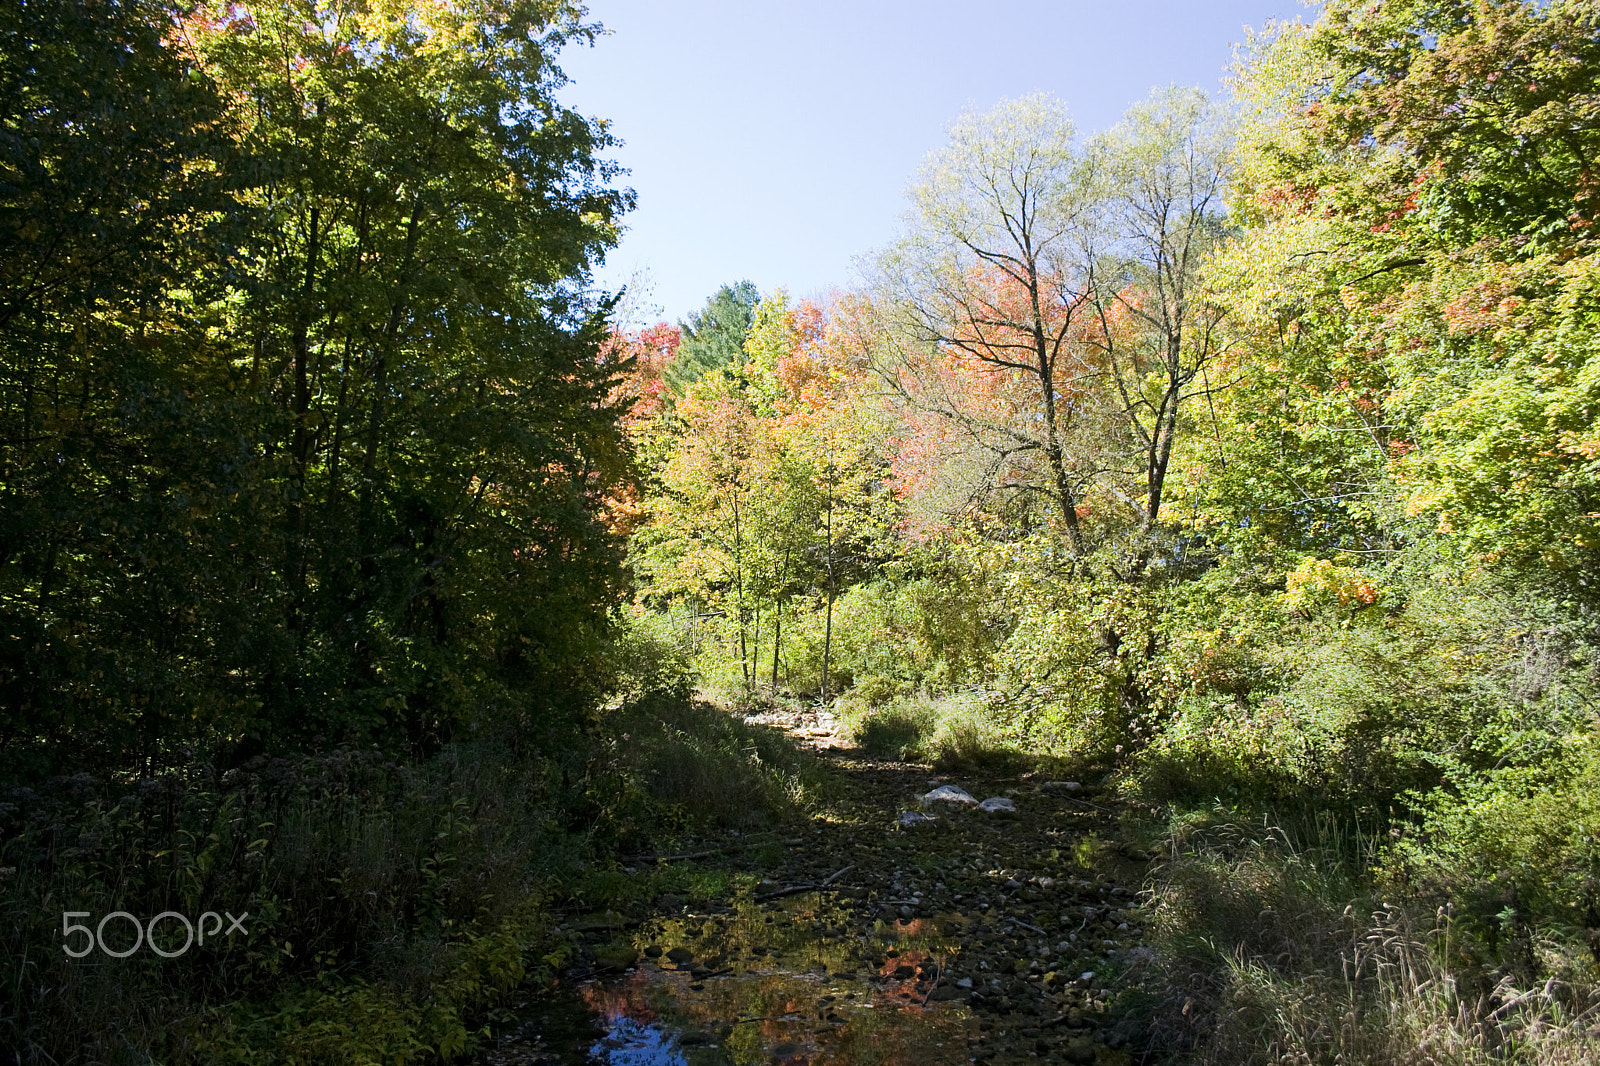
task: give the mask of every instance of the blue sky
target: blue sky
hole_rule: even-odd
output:
[[[1076,0],[974,3],[892,0],[788,0],[590,0],[589,15],[612,31],[593,48],[570,48],[558,61],[572,82],[561,94],[568,106],[608,121],[626,144],[611,155],[632,172],[623,181],[637,191],[638,204],[598,280],[612,290],[639,276],[648,282],[632,318],[681,320],[721,284],[749,278],[765,292],[784,285],[794,297],[818,295],[856,280],[854,260],[889,241],[898,227],[905,190],[925,155],[943,143],[945,129],[963,110],[1044,89],[1065,100],[1083,134],[1113,126],[1124,109],[1160,84],[1181,83],[1220,93],[1222,76],[1246,25],[1261,27],[1269,18],[1313,17],[1297,0]]]

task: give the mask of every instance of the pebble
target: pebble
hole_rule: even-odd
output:
[[[927,1002],[967,1003],[986,1035],[977,1061],[1094,1063],[1109,1051],[1104,1039],[1089,1036],[1107,1022],[1103,975],[1091,968],[1149,960],[1155,953],[1137,943],[1141,922],[1128,899],[1136,893],[1099,874],[1078,870],[1052,853],[1060,833],[1082,834],[1088,827],[1061,825],[1063,806],[1029,801],[1030,790],[1007,791],[1001,781],[973,786],[1002,793],[980,801],[960,786],[930,780],[928,792],[913,791],[927,779],[875,774],[869,766],[859,823],[817,825],[805,851],[790,851],[781,877],[766,868],[757,893],[793,884],[818,882],[845,866],[852,870],[830,889],[850,914],[845,927],[819,926],[819,937],[862,940],[861,966],[882,976],[886,963],[897,981],[914,981]],[[912,955],[896,960],[911,944],[893,938],[936,934],[962,944],[958,962],[940,980]],[[706,957],[696,960],[687,948],[665,951],[663,943],[648,945],[642,953],[697,979],[721,972],[723,957],[696,938],[693,949]],[[911,794],[923,809],[894,814],[897,829],[940,827],[938,832],[898,835],[867,828]],[[663,894],[655,899],[657,914],[676,915],[690,904],[681,895]],[[1072,781],[1043,783],[1043,793],[1083,795],[1092,791]],[[849,958],[834,977],[845,983],[861,979]],[[995,817],[983,818],[947,813],[970,807]],[[704,903],[695,900],[693,917],[708,922]],[[863,994],[851,1007],[872,1013]],[[782,919],[783,904],[772,904],[771,916]],[[774,966],[772,959],[732,965]],[[743,948],[756,961],[763,947]],[[833,997],[818,997],[818,1010]]]

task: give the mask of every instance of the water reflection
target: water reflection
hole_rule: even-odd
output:
[[[678,1033],[662,1028],[658,1023],[625,1017],[611,1019],[610,1027],[605,1037],[589,1049],[590,1060],[620,1066],[687,1066],[688,1060],[677,1045]]]
[[[944,979],[968,923],[960,915],[864,925],[829,894],[811,894],[760,905],[748,899],[726,909],[652,920],[624,937],[640,954],[638,965],[620,976],[583,983],[565,1009],[587,1012],[600,1036],[585,1039],[578,1059],[562,1054],[550,1041],[559,1024],[529,1025],[544,1031],[540,1058],[508,1056],[504,1048],[485,1063],[583,1062],[613,1066],[809,1066],[824,1063],[932,1066],[968,1062],[968,1038],[977,1031],[963,992]]]

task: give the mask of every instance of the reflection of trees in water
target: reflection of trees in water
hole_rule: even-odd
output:
[[[661,1028],[655,1023],[624,1017],[607,1017],[611,1025],[607,1037],[593,1046],[589,1052],[591,1059],[602,1061],[611,1066],[689,1066],[684,1052],[677,1047],[678,1033]]]
[[[698,1048],[680,1046],[679,1033],[689,1033],[689,1040],[718,1044],[716,1049],[705,1047],[706,1061],[728,1061],[740,1066],[775,1063],[803,1066],[813,1063],[878,1064],[966,1062],[965,1039],[970,1020],[964,1011],[922,1006],[943,962],[927,949],[905,949],[874,970],[875,984],[838,978],[826,982],[791,972],[733,974],[700,981],[687,972],[641,970],[612,982],[584,987],[584,1004],[606,1019],[612,1038],[595,1046],[594,1055],[616,1066],[665,1066],[702,1060]]]

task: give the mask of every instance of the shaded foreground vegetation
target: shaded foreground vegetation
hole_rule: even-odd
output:
[[[615,872],[620,852],[719,831],[771,828],[794,818],[822,787],[818,773],[778,735],[745,727],[709,706],[660,697],[615,712],[589,737],[550,738],[553,757],[491,741],[453,744],[423,763],[345,748],[319,756],[259,757],[226,772],[198,763],[137,783],[115,784],[83,773],[6,794],[0,884],[6,953],[18,964],[6,975],[4,1040],[24,1061],[313,1062],[408,1062],[450,1058],[475,1046],[506,996],[526,982],[535,988],[572,958],[572,936],[561,934],[562,912],[619,905],[651,886]],[[246,931],[186,951],[180,926],[162,930],[170,960],[143,949],[128,958],[64,956],[58,912],[89,912],[91,925],[116,909],[147,918],[167,910],[190,916],[223,908],[249,915]],[[132,933],[112,925],[104,935],[112,951],[132,945]]]

